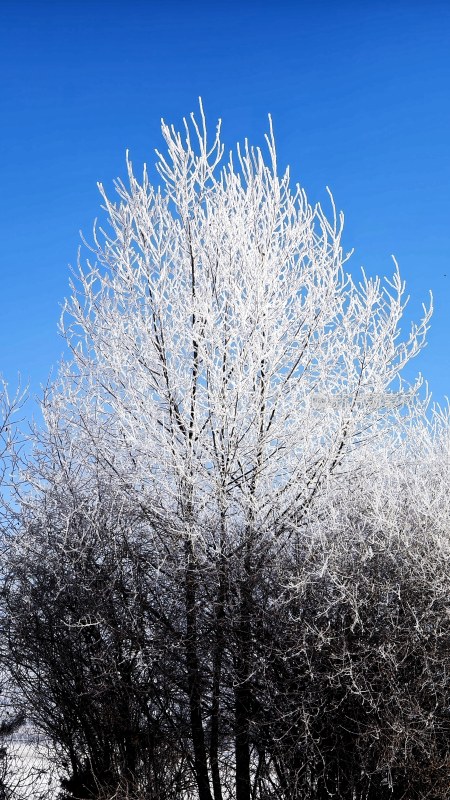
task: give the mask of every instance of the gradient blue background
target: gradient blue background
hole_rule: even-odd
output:
[[[245,137],[261,145],[269,111],[273,116],[281,164],[291,164],[293,179],[301,181],[311,201],[326,201],[325,185],[329,185],[346,218],[345,248],[356,248],[349,266],[355,275],[362,264],[370,274],[392,272],[390,254],[395,253],[412,297],[408,314],[417,317],[431,287],[436,303],[428,346],[409,372],[423,371],[437,400],[450,393],[450,4],[438,2],[303,2],[158,2],[25,2],[0,2],[1,127],[0,132],[1,193],[0,198],[0,370],[14,384],[19,370],[35,396],[65,347],[56,330],[61,303],[67,292],[69,262],[76,263],[80,227],[89,236],[94,218],[99,214],[98,179],[110,189],[115,176],[124,175],[125,149],[129,148],[137,173],[144,161],[154,162],[154,147],[161,147],[160,117],[179,126],[182,116],[197,108],[197,97],[201,94],[211,127],[222,116],[225,142],[231,147]]]

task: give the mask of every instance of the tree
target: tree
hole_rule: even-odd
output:
[[[17,415],[24,403],[26,392],[21,390],[20,383],[14,395],[9,394],[7,383],[0,377],[0,484],[2,509],[1,516],[3,521],[4,515],[4,511],[3,506],[5,498],[4,493],[8,484],[10,484],[10,478],[7,471],[12,472],[12,470],[16,455],[15,445],[17,444]]]
[[[109,496],[104,486],[100,496],[83,497],[54,486],[53,499],[25,522],[10,557],[3,595],[8,649],[3,658],[32,720],[52,744],[63,787],[61,798],[149,797],[161,800],[176,800],[192,781],[181,737],[175,739],[171,730],[179,669],[164,620],[167,609],[150,606],[143,572],[150,573],[152,561],[145,538],[140,542],[141,522],[131,508]]]
[[[448,493],[448,419],[435,416],[433,427],[424,421],[399,453],[356,492],[343,489],[326,514],[308,520],[301,542],[264,554],[264,562],[254,576],[249,720],[250,724],[252,796],[262,798],[392,800],[446,797],[449,761],[448,734],[448,577],[450,507]],[[10,559],[3,606],[8,625],[10,670],[28,703],[29,715],[52,738],[64,783],[64,798],[196,797],[192,785],[193,759],[183,622],[182,552],[176,550],[169,531],[160,530],[122,497],[111,497],[107,487],[90,485],[84,496],[76,482],[58,481],[48,473],[46,492],[34,501]],[[241,637],[235,625],[239,618],[240,556],[236,554],[227,560],[227,596],[218,628],[214,609],[220,577],[204,559],[199,565],[198,654],[207,743],[213,743],[217,640],[221,634],[220,717],[216,748],[221,792],[228,799],[234,795],[235,777],[230,768],[230,747],[235,735],[233,702]]]
[[[276,771],[279,794],[273,789],[265,796],[313,798],[360,798],[364,800],[446,798],[450,763],[447,671],[450,634],[448,619],[450,506],[446,494],[449,479],[447,459],[441,449],[448,453],[448,422],[443,430],[446,441],[436,439],[431,450],[416,448],[410,469],[394,467],[375,476],[374,483],[356,496],[341,498],[340,508],[310,533],[303,545],[303,568],[296,573],[287,554],[277,587],[276,576],[261,586],[257,647],[262,665],[254,677],[258,707],[255,717],[259,732],[262,778],[269,779],[268,767]]]
[[[223,151],[218,131],[209,151],[204,115],[201,130],[193,117],[194,141],[185,122],[185,138],[162,124],[169,155],[157,164],[164,190],[152,188],[145,170],[141,186],[128,165],[130,188],[117,181],[118,204],[112,203],[101,189],[111,231],[94,230],[95,263],[79,271],[61,326],[75,358],[61,377],[61,394],[52,398],[80,439],[83,453],[92,451],[109,473],[164,516],[180,518],[183,526],[221,515],[248,538],[248,527],[281,531],[297,524],[330,476],[361,472],[358,453],[365,442],[391,428],[401,417],[399,406],[414,409],[414,389],[402,396],[401,369],[422,348],[431,310],[403,342],[399,340],[399,323],[404,307],[404,286],[396,269],[391,282],[365,278],[357,286],[345,271],[341,245],[343,216],[328,221],[320,206],[310,207],[300,187],[291,193],[288,172],[278,178],[274,134],[267,137],[269,165],[265,164],[260,150],[238,150],[238,171],[232,159],[219,172]]]
[[[167,599],[171,612],[163,624],[176,652],[180,709],[171,712],[175,741],[191,765],[199,800],[293,795],[300,774],[308,772],[309,751],[294,748],[300,722],[283,729],[292,712],[282,705],[306,690],[304,683],[277,685],[281,653],[300,632],[288,620],[305,614],[301,585],[315,585],[309,605],[312,615],[333,588],[334,572],[326,591],[313,578],[318,563],[308,557],[308,543],[323,540],[325,529],[334,530],[340,557],[345,559],[345,498],[358,498],[370,507],[367,491],[376,474],[394,476],[389,463],[424,411],[418,399],[419,380],[409,389],[400,378],[403,367],[423,346],[431,308],[403,341],[398,327],[406,301],[397,266],[390,281],[362,277],[358,284],[346,272],[341,243],[343,220],[331,202],[331,221],[319,205],[311,208],[302,189],[291,190],[288,170],[280,178],[272,129],[266,139],[269,158],[246,144],[224,166],[219,126],[210,147],[202,108],[200,122],[184,123],[184,136],[162,123],[168,155],[159,155],[158,168],[163,187],[153,188],[145,171],[139,184],[128,161],[129,188],[117,181],[118,203],[113,203],[100,186],[110,229],[94,228],[93,262],[79,268],[61,324],[73,354],[43,405],[47,428],[28,478],[41,494],[27,501],[31,511],[44,502],[48,509],[61,507],[57,485],[76,498],[98,497],[98,484],[128,501],[139,519],[149,553],[145,589],[147,622]],[[158,582],[161,575],[170,575],[169,584]],[[277,714],[271,696],[281,701]]]

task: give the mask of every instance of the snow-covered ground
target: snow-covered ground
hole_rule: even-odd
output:
[[[19,730],[10,736],[5,738],[2,744],[0,768],[4,787],[0,792],[0,800],[55,800],[60,788],[59,778],[49,756],[49,747],[47,739],[39,734],[29,723],[25,723]]]

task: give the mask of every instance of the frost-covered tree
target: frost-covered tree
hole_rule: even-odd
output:
[[[15,527],[11,510],[11,495],[12,481],[17,459],[18,442],[17,415],[24,403],[26,393],[19,384],[15,392],[11,393],[5,380],[0,375],[0,557],[1,593],[4,587],[5,563],[9,544]],[[20,760],[16,748],[12,747],[12,738],[23,725],[25,720],[24,715],[12,693],[10,678],[2,655],[5,649],[5,631],[2,618],[0,622],[0,694],[1,698],[0,735],[0,797],[6,799],[19,797],[20,789],[23,789],[24,777],[18,764]]]
[[[92,259],[78,267],[61,324],[74,358],[62,366],[58,383],[44,401],[46,426],[27,477],[38,493],[25,499],[24,542],[29,540],[35,519],[67,517],[68,532],[80,507],[102,506],[105,497],[124,498],[137,517],[148,556],[141,597],[145,611],[171,643],[170,677],[177,702],[167,712],[179,752],[190,766],[199,800],[323,797],[335,780],[345,792],[368,792],[368,783],[351,783],[348,766],[325,760],[337,750],[333,738],[313,752],[315,737],[324,733],[313,725],[313,707],[320,696],[325,714],[340,707],[337,695],[325,693],[341,675],[344,694],[352,691],[352,669],[345,674],[347,633],[358,631],[350,594],[341,592],[339,581],[362,540],[384,535],[386,543],[396,539],[387,509],[402,520],[400,498],[417,478],[414,466],[419,452],[413,431],[425,446],[427,427],[418,397],[419,381],[407,387],[401,377],[403,368],[423,347],[431,310],[402,339],[399,327],[406,301],[397,266],[391,279],[351,278],[341,246],[343,221],[330,197],[331,216],[309,204],[301,187],[291,188],[289,171],[279,174],[272,127],[266,139],[267,156],[246,144],[225,160],[219,125],[210,144],[202,108],[200,124],[193,115],[181,133],[162,123],[167,152],[157,156],[161,187],[151,186],[146,169],[139,183],[128,160],[128,186],[118,180],[115,203],[100,186],[108,223],[93,230]],[[328,636],[333,639],[321,662],[325,677],[318,694],[306,666]],[[380,775],[383,754],[371,761],[355,758],[354,769]],[[361,582],[362,604],[370,607],[370,578],[355,565],[354,579]],[[151,636],[142,652],[151,663],[158,658],[160,638]],[[316,614],[327,621],[310,631]],[[29,575],[41,563],[31,558]],[[424,477],[425,497],[433,480]],[[165,602],[171,613],[160,616]]]
[[[426,797],[438,800],[447,796],[450,765],[448,672],[450,645],[449,603],[450,577],[449,429],[448,417],[437,414],[414,430],[401,458],[373,473],[371,482],[340,498],[327,516],[309,526],[301,544],[302,568],[294,567],[292,551],[285,550],[276,570],[259,587],[258,624],[255,629],[253,689],[257,700],[254,723],[260,754],[260,776],[268,782],[273,771],[282,790],[273,796],[324,800],[328,797],[364,800],[415,800]]]
[[[0,491],[5,489],[6,483],[10,483],[10,475],[14,461],[14,443],[17,442],[17,414],[23,404],[25,397],[25,393],[19,386],[13,395],[9,392],[7,384],[0,375]],[[0,496],[0,503],[3,498],[3,491]]]
[[[312,800],[413,800],[446,798],[450,755],[448,737],[448,659],[450,636],[448,618],[450,523],[448,419],[435,415],[432,425],[423,420],[400,446],[395,460],[383,464],[364,484],[343,490],[318,517],[311,514],[300,536],[256,553],[247,585],[254,602],[248,618],[251,638],[247,653],[250,666],[247,688],[251,797]],[[3,619],[9,645],[9,668],[26,701],[29,715],[51,739],[64,783],[64,798],[140,798],[146,793],[155,799],[196,798],[185,623],[185,558],[169,527],[161,528],[122,494],[112,495],[108,486],[81,481],[77,471],[68,469],[68,451],[57,440],[40,467],[45,488],[29,504],[11,554],[3,600]],[[196,654],[208,768],[215,797],[233,798],[237,789],[232,746],[236,739],[235,700],[242,643],[240,595],[243,570],[241,553],[235,549],[219,566],[203,554],[196,559]]]
[[[118,202],[114,203],[100,186],[110,227],[94,230],[94,262],[80,268],[61,325],[75,356],[62,379],[64,413],[87,448],[90,441],[108,471],[163,515],[177,516],[183,527],[219,516],[245,537],[249,527],[280,532],[296,526],[329,478],[360,471],[359,448],[392,426],[398,404],[403,405],[401,369],[422,348],[431,310],[403,341],[398,328],[404,307],[404,286],[396,269],[390,282],[363,277],[356,285],[345,269],[341,243],[343,216],[327,218],[319,205],[311,208],[302,189],[290,187],[289,171],[279,177],[273,133],[267,137],[268,164],[260,150],[246,146],[224,164],[219,127],[210,147],[203,115],[200,129],[192,116],[193,132],[186,122],[184,136],[162,124],[168,152],[157,163],[163,188],[150,185],[146,171],[139,184],[128,161],[129,188],[117,181]]]

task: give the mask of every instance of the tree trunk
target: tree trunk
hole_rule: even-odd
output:
[[[244,569],[246,573],[241,586],[241,592],[238,627],[236,665],[235,710],[235,750],[236,772],[236,800],[251,800],[250,763],[250,721],[251,699],[250,674],[251,640],[251,610],[252,595],[250,583],[250,558],[248,553]]]
[[[222,800],[222,788],[218,761],[219,743],[220,692],[223,654],[224,646],[225,596],[225,562],[222,554],[219,564],[219,583],[215,614],[216,637],[213,658],[213,677],[211,711],[210,759],[211,771],[214,795],[214,800]]]
[[[197,613],[196,606],[197,580],[193,563],[192,541],[186,540],[186,569],[185,592],[186,630],[186,660],[192,742],[194,753],[194,765],[199,796],[199,800],[212,800],[209,780],[206,750],[201,708],[201,691],[200,676],[197,646]]]

